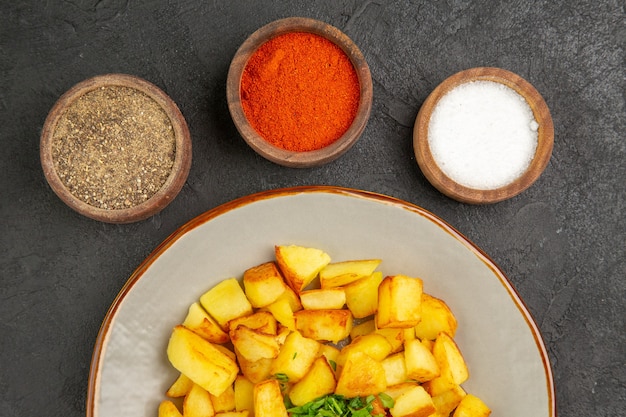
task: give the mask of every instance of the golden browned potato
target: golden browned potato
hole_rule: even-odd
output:
[[[231,340],[238,353],[247,360],[253,362],[261,359],[274,358],[279,355],[280,347],[275,336],[263,333],[244,326],[238,326],[237,328],[230,331]]]
[[[183,415],[186,417],[211,417],[215,415],[215,410],[209,393],[197,384],[194,384],[190,391],[184,399],[183,404]]]
[[[277,245],[275,248],[276,261],[288,285],[297,293],[299,293],[316,278],[321,269],[330,263],[331,259],[329,255],[320,249],[291,245],[285,246]]]
[[[385,374],[388,385],[394,385],[399,384],[408,380],[408,378],[404,355],[404,352],[399,352],[389,356],[383,360],[381,362],[385,371]]]
[[[314,289],[302,291],[300,294],[300,300],[304,309],[313,310],[319,310],[340,309],[346,304],[346,294],[342,289],[336,288],[331,288],[329,289]]]
[[[186,327],[193,331],[212,343],[222,344],[228,342],[229,338],[227,333],[223,331],[219,324],[210,316],[198,302],[190,304],[187,315],[182,324]]]
[[[201,296],[200,301],[202,306],[218,323],[225,331],[228,331],[228,322],[239,317],[250,315],[253,311],[252,307],[238,281],[234,278],[229,278],[219,283]]]
[[[423,293],[421,300],[421,321],[415,327],[415,335],[421,339],[435,340],[437,336],[441,332],[446,332],[450,337],[454,337],[457,329],[457,322],[456,318],[446,303],[442,300]]]
[[[194,383],[185,375],[181,373],[174,382],[168,389],[165,395],[171,398],[175,398],[184,397],[190,390]]]
[[[378,306],[378,288],[383,278],[382,272],[376,272],[366,277],[360,279],[343,287],[345,294],[347,307],[352,313],[355,318],[364,318],[372,315],[376,313]]]
[[[348,356],[355,351],[359,351],[366,354],[375,360],[380,362],[388,356],[392,351],[392,347],[386,339],[386,338],[379,334],[375,333],[370,333],[370,334],[359,336],[351,341],[349,344],[342,348],[340,354],[337,359],[337,364],[343,366],[345,363]]]
[[[404,352],[407,376],[411,379],[421,382],[425,382],[434,379],[440,375],[440,370],[437,362],[434,356],[426,346],[417,339],[405,341],[405,348]]]
[[[308,371],[317,357],[320,347],[320,343],[312,339],[305,337],[297,331],[293,331],[287,337],[278,355],[274,360],[271,367],[271,375],[283,374],[287,376],[290,382],[298,382]]]
[[[188,377],[198,385],[214,395],[220,395],[234,382],[239,370],[236,362],[212,344],[195,333],[180,324],[174,328],[167,347],[167,356],[173,367]]]
[[[348,337],[353,325],[353,318],[350,310],[301,310],[294,313],[296,329],[302,333],[305,337],[320,341],[328,341],[336,343]]]
[[[469,377],[469,372],[465,361],[461,352],[453,339],[446,333],[442,332],[437,337],[433,346],[433,354],[439,366],[441,375],[459,385],[466,381]]]
[[[255,384],[253,391],[254,403],[254,411],[255,417],[288,417],[281,390],[279,383],[276,379],[269,379]]]
[[[259,311],[250,315],[237,318],[232,320],[228,323],[228,327],[230,330],[235,329],[240,326],[244,326],[251,329],[267,334],[271,334],[275,335],[277,332],[277,322],[273,315],[268,311]]]
[[[471,394],[466,394],[460,402],[453,414],[453,417],[487,417],[491,414],[491,410],[489,408],[481,399]]]
[[[286,285],[282,276],[275,262],[267,262],[246,270],[243,275],[243,283],[246,295],[253,307],[258,308],[266,306],[270,304],[280,297],[285,290]]]
[[[248,417],[252,415],[249,411],[250,410],[241,410],[239,411],[230,411],[220,412],[215,414],[215,417]]]
[[[318,357],[314,362],[310,369],[304,377],[293,386],[289,392],[289,397],[292,403],[297,406],[303,405],[315,399],[334,392],[336,385],[335,373],[325,357]]]
[[[360,396],[376,395],[384,391],[387,387],[387,383],[384,369],[381,363],[373,359],[363,352],[355,351],[348,356],[344,365],[341,370],[335,391],[335,394],[342,395],[349,398]]]
[[[235,410],[238,411],[248,410],[253,417],[254,404],[253,397],[254,383],[244,376],[242,375],[238,375],[234,383],[234,388]]]
[[[376,316],[376,320],[377,328],[406,328],[415,326],[420,322],[421,304],[421,298],[423,287],[422,279],[409,277],[404,275],[387,276],[381,283],[378,290],[378,310]]]
[[[432,397],[433,403],[436,409],[438,414],[442,415],[449,416],[452,411],[458,406],[460,402],[466,394],[462,387],[457,385],[453,388],[443,392],[438,395]]]
[[[432,399],[429,394],[425,391],[423,387],[419,385],[414,385],[416,386],[409,387],[396,397],[394,405],[390,410],[392,417],[429,417],[436,411]]]
[[[237,356],[237,360],[243,375],[253,383],[257,383],[269,378],[272,374],[271,368],[273,363],[273,359],[269,358],[260,359],[256,361],[250,361],[246,359],[235,349]]]
[[[169,400],[164,400],[159,404],[158,411],[158,417],[184,417],[173,402]]]
[[[213,405],[215,412],[217,413],[235,410],[235,398],[234,385],[231,385],[219,396],[210,395],[211,401]]]
[[[368,259],[364,260],[355,260],[331,263],[326,266],[319,272],[320,284],[321,288],[328,288],[341,287],[356,281],[360,279],[371,275],[382,261],[379,259]]]

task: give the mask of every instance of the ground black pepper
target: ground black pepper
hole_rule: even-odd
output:
[[[52,141],[52,156],[58,176],[71,193],[89,205],[104,209],[121,209],[133,207],[149,199],[164,185],[173,167],[176,149],[173,126],[165,111],[149,96],[134,88],[119,86],[106,86],[87,92],[71,103],[56,125]]]

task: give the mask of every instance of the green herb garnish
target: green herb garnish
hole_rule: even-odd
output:
[[[373,403],[378,397],[385,408],[392,408],[394,402],[392,398],[382,392],[377,396],[371,395],[366,397],[346,398],[344,396],[332,394],[319,398],[301,406],[289,408],[287,411],[293,417],[371,417],[374,410]]]

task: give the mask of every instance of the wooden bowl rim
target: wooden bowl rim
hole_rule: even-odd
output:
[[[373,88],[370,70],[363,54],[354,42],[345,34],[337,28],[324,22],[310,18],[298,17],[290,17],[271,22],[258,29],[247,38],[236,52],[229,68],[227,79],[227,102],[231,116],[237,129],[247,144],[263,157],[277,164],[294,168],[304,168],[318,166],[333,161],[346,152],[355,144],[364,130],[370,116],[373,98]],[[327,146],[318,150],[303,152],[290,151],[274,146],[257,133],[247,120],[241,104],[240,87],[241,77],[249,59],[256,50],[264,43],[275,37],[291,32],[303,32],[316,34],[329,40],[341,48],[350,60],[357,74],[360,86],[360,98],[356,116],[348,130],[334,142]]]
[[[76,84],[67,91],[59,98],[50,111],[43,125],[40,141],[40,158],[45,177],[55,194],[70,207],[79,213],[92,219],[108,223],[130,223],[143,220],[161,211],[177,196],[185,182],[190,170],[192,155],[192,147],[189,129],[185,120],[177,105],[168,95],[155,85],[139,77],[126,74],[111,73],[92,77]],[[155,101],[165,112],[169,118],[173,128],[175,137],[175,160],[170,174],[161,188],[149,199],[133,207],[122,209],[104,209],[90,205],[73,195],[64,185],[55,168],[51,150],[52,140],[57,124],[67,109],[76,99],[89,92],[104,86],[116,86],[133,88],[142,92]]]
[[[554,139],[554,128],[552,118],[548,107],[540,93],[527,81],[519,75],[504,69],[492,67],[477,67],[461,71],[447,78],[432,91],[419,110],[413,132],[413,144],[416,159],[421,170],[432,185],[445,195],[458,201],[470,204],[486,204],[499,202],[514,197],[528,188],[538,179],[548,164],[552,154]],[[527,101],[539,126],[537,148],[529,166],[525,172],[514,181],[504,186],[494,189],[485,190],[468,187],[460,184],[448,177],[437,165],[432,155],[428,141],[428,128],[431,115],[439,100],[447,93],[459,85],[473,81],[491,81],[500,83],[513,89]]]

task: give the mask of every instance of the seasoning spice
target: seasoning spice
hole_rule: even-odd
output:
[[[538,124],[527,101],[513,89],[501,83],[490,81],[472,81],[456,87],[444,95],[435,106],[430,119],[428,131],[428,143],[436,163],[445,174],[459,184],[472,188],[484,190],[496,189],[511,183],[523,174],[530,165],[538,144]]]
[[[360,95],[360,86],[356,71],[350,60],[340,47],[323,37],[312,33],[296,32],[280,35],[266,42],[252,55],[243,72],[241,82],[241,94],[243,110],[250,124],[266,141],[280,148],[292,151],[312,151],[328,146],[341,137],[348,129],[356,116]]]
[[[52,156],[56,172],[64,185],[74,196],[92,206],[104,209],[120,209],[131,208],[149,199],[165,184],[174,164],[176,149],[173,126],[168,116],[155,100],[137,89],[121,86],[105,86],[85,93],[72,102],[58,121],[51,142]]]

